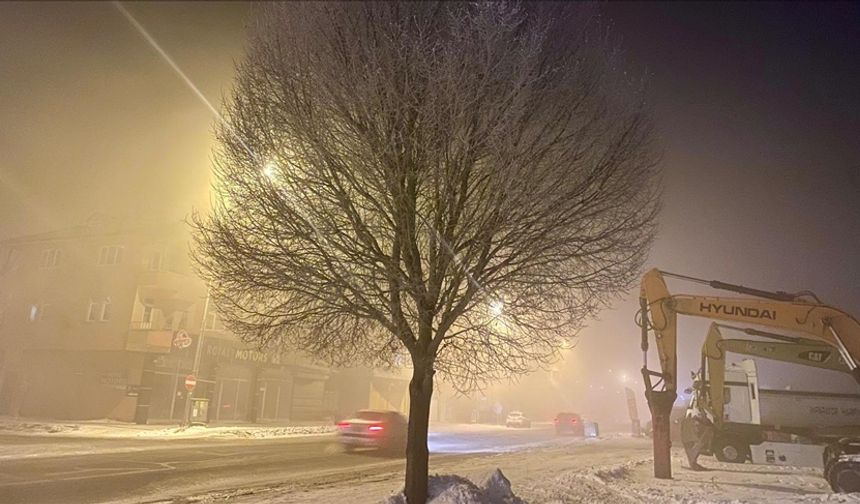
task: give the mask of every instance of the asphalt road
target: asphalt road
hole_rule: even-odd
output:
[[[371,452],[344,454],[333,436],[321,436],[260,440],[199,439],[195,440],[88,439],[42,436],[5,436],[0,436],[0,448],[31,443],[34,452],[44,446],[46,455],[0,459],[0,504],[150,502],[213,491],[323,477],[335,479],[340,475],[399,468],[403,460],[384,457]],[[550,426],[537,426],[531,429],[446,428],[431,434],[429,442],[433,457],[473,457],[488,453],[514,451],[543,444],[565,442],[556,438]],[[63,443],[67,443],[70,454],[62,455]]]

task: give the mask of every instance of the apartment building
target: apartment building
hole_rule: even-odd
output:
[[[406,411],[408,376],[405,372],[384,372],[377,370],[332,370],[298,353],[261,352],[227,332],[208,302],[205,284],[193,274],[189,258],[189,234],[185,223],[132,223],[101,217],[75,228],[0,241],[0,414],[61,419],[111,419],[144,423],[180,421],[189,395],[185,388],[185,377],[192,372],[194,354],[203,332],[200,367],[193,396],[208,398],[210,422],[270,422],[321,419],[345,414],[348,410],[371,406]]]

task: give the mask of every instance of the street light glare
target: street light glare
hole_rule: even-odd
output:
[[[267,162],[263,169],[263,174],[270,180],[274,181],[277,173],[277,165],[273,162],[269,161],[271,162]]]
[[[504,311],[504,302],[500,300],[497,300],[490,303],[490,312],[494,317],[498,317],[502,315]]]

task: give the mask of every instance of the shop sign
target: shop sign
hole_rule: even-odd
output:
[[[206,356],[224,361],[240,363],[250,363],[268,365],[281,365],[281,355],[276,353],[264,353],[256,350],[243,348],[234,348],[228,346],[210,344],[206,346]]]
[[[184,330],[180,330],[175,333],[173,341],[173,346],[179,349],[184,349],[190,347],[193,341],[189,334]]]
[[[126,397],[138,397],[143,390],[150,390],[150,387],[143,387],[139,385],[126,385]]]

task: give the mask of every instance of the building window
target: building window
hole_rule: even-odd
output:
[[[123,247],[119,246],[106,246],[101,248],[98,261],[98,265],[106,265],[121,264],[123,252]]]
[[[106,321],[110,320],[111,314],[111,302],[110,298],[106,298],[102,304],[102,307],[100,321]]]
[[[40,265],[41,268],[53,268],[58,266],[60,262],[61,255],[61,251],[58,249],[49,249],[44,251],[43,251],[41,260]]]
[[[48,310],[49,305],[46,303],[35,303],[28,306],[28,322],[35,322],[45,320]]]
[[[90,300],[88,307],[86,320],[89,322],[102,321],[106,321],[110,320],[111,314],[111,299],[108,297],[101,300]]]

